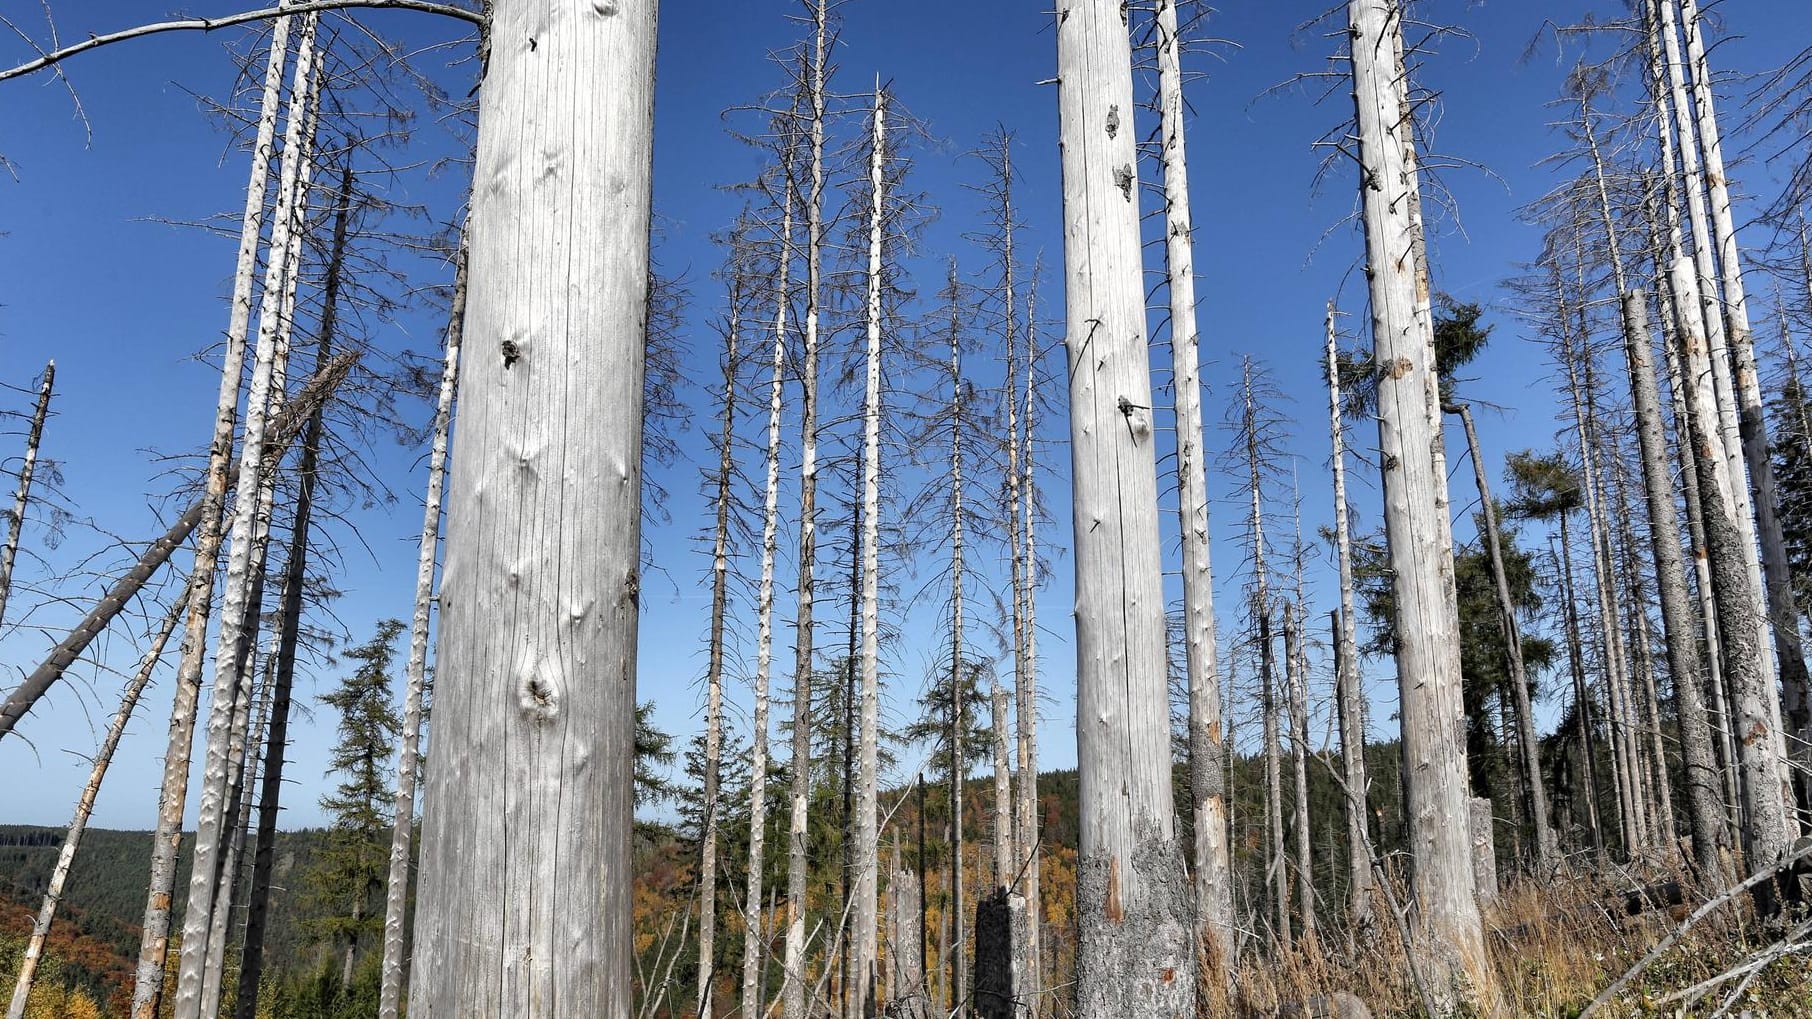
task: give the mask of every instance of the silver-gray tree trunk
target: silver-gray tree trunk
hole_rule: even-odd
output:
[[[47,885],[43,901],[22,955],[6,1019],[23,1019],[45,943],[105,774],[138,701],[162,657],[167,642],[185,612],[186,590],[172,606],[159,630],[154,634],[137,671],[129,682],[92,764],[89,778],[80,796]]]
[[[1776,647],[1783,702],[1787,713],[1782,731],[1791,749],[1789,759],[1802,770],[1812,766],[1812,684],[1798,627],[1799,611],[1792,594],[1792,579],[1779,512],[1779,491],[1771,454],[1762,388],[1758,374],[1740,252],[1713,93],[1703,25],[1696,0],[1680,0],[1682,30],[1692,68],[1692,98],[1703,151],[1703,185],[1706,189],[1723,293],[1723,307],[1731,356],[1742,454],[1748,468],[1767,606]]]
[[[1365,758],[1365,699],[1358,666],[1350,524],[1345,483],[1345,439],[1334,302],[1329,301],[1326,314],[1326,371],[1329,387],[1331,462],[1335,526],[1334,530],[1340,600],[1335,629],[1336,692],[1347,814],[1350,921],[1363,932],[1372,924],[1374,885],[1369,847],[1367,795],[1369,782]]]
[[[769,690],[772,666],[773,618],[776,555],[779,523],[779,480],[784,383],[789,349],[787,320],[789,307],[792,228],[792,183],[789,163],[785,178],[778,246],[773,349],[769,387],[761,563],[757,599],[757,637],[750,761],[750,816],[749,851],[744,908],[745,931],[740,1008],[749,1016],[760,1012],[765,999],[765,926],[762,910],[766,841],[766,800],[769,747]]]
[[[1357,116],[1375,363],[1378,367],[1379,433],[1385,519],[1396,611],[1397,659],[1406,777],[1408,841],[1413,860],[1414,951],[1437,1010],[1447,1015],[1469,1006],[1489,1013],[1496,1006],[1497,994],[1472,881],[1467,831],[1468,781],[1463,733],[1458,620],[1431,320],[1419,312],[1430,286],[1411,207],[1419,192],[1412,121],[1403,116],[1408,85],[1400,54],[1401,10],[1393,0],[1350,0],[1350,47]]]
[[[1286,665],[1291,731],[1291,754],[1293,771],[1295,858],[1297,885],[1298,913],[1304,940],[1313,940],[1316,931],[1315,898],[1310,817],[1308,772],[1309,744],[1306,670],[1307,662],[1303,647],[1301,622],[1296,613],[1297,603],[1285,602],[1283,612],[1287,661]]]
[[[1193,229],[1188,186],[1179,27],[1175,0],[1158,0],[1155,13],[1163,178],[1166,207],[1166,260],[1176,412],[1178,508],[1182,548],[1185,666],[1188,694],[1191,791],[1194,823],[1192,863],[1196,916],[1195,938],[1204,968],[1201,979],[1224,987],[1231,976],[1234,912],[1223,772],[1222,708],[1213,605],[1213,580],[1203,437],[1203,420],[1193,252]]]
[[[880,425],[882,414],[882,287],[887,155],[886,93],[876,88],[871,143],[866,320],[865,392],[863,409],[862,506],[860,610],[861,622],[860,765],[854,829],[854,903],[852,908],[851,969],[858,983],[849,997],[852,1018],[877,1015],[879,978],[878,909],[878,832],[879,590]],[[961,483],[960,467],[954,481]]]
[[[9,516],[8,531],[4,546],[0,546],[0,622],[4,619],[5,609],[10,593],[15,561],[21,538],[23,523],[28,505],[40,445],[54,387],[55,360],[47,362],[42,375],[37,399],[28,432],[25,451],[19,474],[19,481],[12,510]]]
[[[162,994],[174,882],[188,788],[193,733],[220,547],[223,539],[222,522],[234,445],[234,432],[270,168],[289,43],[290,17],[279,17],[273,25],[242,222],[223,358],[222,376],[204,494],[199,504],[195,562],[188,582],[187,609],[164,765],[132,1007],[132,1019],[155,1019]],[[243,460],[244,469],[256,473],[259,464]]]
[[[788,909],[781,993],[784,1019],[805,1019],[806,973],[806,907],[810,872],[809,843],[811,692],[814,663],[814,575],[816,552],[816,506],[820,309],[824,240],[823,210],[828,22],[828,0],[808,0],[814,38],[806,97],[810,107],[810,182],[806,205],[806,246],[807,276],[802,349],[798,366],[801,388],[799,519],[795,663],[793,678],[793,718],[788,849]]]
[[[427,779],[410,1009],[413,1019],[461,1016],[628,1016],[631,1010],[633,761],[640,547],[641,445],[652,160],[656,0],[574,5],[548,0],[496,0],[492,16],[492,52],[482,94],[473,198],[459,443],[449,479],[435,714],[435,761]]]
[[[1133,1014],[1160,1017],[1193,1016],[1196,985],[1192,898],[1175,832],[1166,680],[1165,613],[1162,595],[1151,386],[1147,362],[1138,213],[1130,43],[1121,5],[1111,0],[1064,0],[1056,21],[1065,229],[1065,263],[1074,515],[1080,847],[1078,866],[1078,1013],[1087,1019]]]
[[[408,933],[406,926],[421,754],[419,745],[424,713],[429,627],[433,605],[435,570],[440,537],[444,484],[469,282],[469,251],[462,238],[458,256],[433,425],[411,622],[402,725],[400,736],[386,895],[379,1007],[379,1019],[396,1019],[400,1013],[407,960]]]

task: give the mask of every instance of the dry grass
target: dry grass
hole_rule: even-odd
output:
[[[1654,910],[1635,917],[1624,916],[1622,886],[1612,887],[1583,877],[1541,888],[1527,883],[1511,888],[1485,912],[1488,946],[1509,1016],[1573,1017],[1678,925],[1683,910]],[[1751,1019],[1812,1019],[1812,959],[1807,951],[1812,925],[1794,930],[1758,924],[1746,900],[1739,900],[1706,918],[1596,1014],[1611,1019],[1643,1016],[1727,1016]],[[1364,1000],[1377,1016],[1413,1016],[1423,1014],[1399,935],[1388,920],[1361,936],[1343,929],[1324,930],[1318,938],[1275,953],[1248,949],[1236,972],[1236,1016],[1275,1016],[1283,1007],[1346,991]],[[1690,888],[1685,897],[1688,909],[1709,897]],[[1771,945],[1779,956],[1759,964]]]

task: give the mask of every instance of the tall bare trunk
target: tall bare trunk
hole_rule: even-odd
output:
[[[1421,313],[1428,300],[1427,267],[1420,255],[1420,231],[1410,209],[1419,194],[1412,119],[1406,116],[1407,80],[1400,53],[1401,9],[1390,0],[1352,0],[1349,6],[1350,41],[1363,181],[1362,191],[1373,321],[1374,361],[1379,367],[1379,425],[1387,538],[1396,611],[1397,659],[1405,759],[1416,766],[1407,776],[1408,843],[1415,864],[1412,885],[1417,967],[1429,982],[1435,1010],[1447,1015],[1471,1003],[1489,1013],[1498,999],[1473,886],[1467,825],[1469,802],[1464,744],[1452,736],[1463,717],[1457,611],[1431,319]]]
[[[1528,810],[1536,837],[1536,868],[1541,881],[1554,876],[1560,862],[1556,837],[1550,820],[1545,782],[1541,771],[1539,742],[1535,727],[1524,660],[1520,630],[1504,564],[1501,533],[1470,405],[1461,403],[1451,407],[1463,424],[1481,503],[1481,514],[1485,527],[1485,539],[1498,606],[1515,717]]]
[[[1559,518],[1559,540],[1564,604],[1563,608],[1569,668],[1573,687],[1576,728],[1584,762],[1586,822],[1595,856],[1602,860],[1605,854],[1605,844],[1598,806],[1599,784],[1593,722],[1593,701],[1587,684],[1583,658],[1583,641],[1579,625],[1575,577],[1572,561],[1572,542],[1568,520],[1569,512],[1563,511]]]
[[[199,505],[195,563],[187,585],[188,612],[181,647],[159,805],[159,811],[132,1006],[132,1019],[155,1019],[162,993],[175,871],[187,795],[192,737],[222,532],[221,523],[234,444],[234,432],[269,171],[281,98],[283,72],[287,58],[290,17],[279,17],[273,26],[241,229],[214,432],[211,442],[205,493]],[[255,474],[260,467],[255,459],[245,458],[246,469]]]
[[[1680,0],[1682,30],[1692,68],[1692,98],[1698,132],[1703,144],[1703,180],[1690,182],[1689,189],[1702,186],[1709,192],[1709,211],[1720,276],[1742,455],[1748,469],[1756,534],[1759,540],[1764,591],[1778,659],[1779,675],[1787,715],[1782,732],[1793,752],[1788,757],[1803,769],[1812,766],[1812,685],[1798,628],[1799,613],[1793,599],[1791,577],[1778,505],[1779,493],[1772,462],[1762,390],[1758,374],[1740,254],[1711,83],[1711,76],[1697,0]]]
[[[468,349],[460,380],[461,435],[449,478],[436,688],[434,765],[427,776],[409,1013],[412,1017],[628,1015],[631,1009],[633,766],[639,575],[643,396],[651,187],[656,3],[596,5],[575,10],[548,0],[497,0],[492,13],[492,38],[536,43],[493,46],[481,104],[469,238]],[[550,184],[573,199],[563,204],[544,200]],[[520,154],[538,153],[531,173]]]
[[[1121,5],[1110,0],[1077,0],[1057,19],[1060,125],[1066,234],[1065,257],[1075,527],[1078,749],[1081,806],[1078,872],[1078,1011],[1083,1018],[1139,1014],[1159,1017],[1193,1015],[1196,971],[1189,889],[1175,832],[1165,662],[1165,615],[1161,586],[1150,380],[1147,362],[1136,183],[1130,45]]]
[[[20,961],[15,987],[5,1019],[22,1019],[53,920],[105,774],[138,701],[163,655],[164,648],[184,613],[187,591],[172,606],[162,626],[154,635],[137,671],[129,683],[93,762],[89,778],[80,796],[46,888],[45,896]]]
[[[175,1000],[175,1019],[201,1019],[214,1011],[207,988],[219,986],[208,970],[209,938],[229,830],[231,770],[235,736],[242,740],[244,707],[249,704],[248,673],[241,650],[256,622],[255,576],[264,572],[258,537],[272,465],[263,465],[271,413],[282,401],[290,326],[283,313],[295,247],[292,242],[301,224],[298,212],[307,195],[308,130],[316,61],[315,36],[318,15],[310,14],[301,23],[284,140],[283,158],[268,250],[256,345],[241,442],[245,467],[237,478],[215,653],[215,675],[206,727],[206,747]]]
[[[1231,973],[1233,917],[1232,879],[1227,838],[1220,686],[1213,609],[1213,589],[1203,437],[1192,225],[1188,185],[1179,29],[1175,0],[1158,0],[1156,11],[1159,100],[1162,117],[1161,152],[1166,205],[1166,256],[1176,417],[1177,467],[1183,580],[1185,666],[1188,689],[1190,768],[1194,829],[1192,864],[1196,913],[1196,941],[1207,971],[1201,978],[1225,985]]]
[[[695,1014],[700,1017],[715,1016],[717,878],[723,724],[722,688],[725,666],[728,613],[730,534],[733,484],[735,480],[735,445],[741,356],[741,311],[750,277],[746,229],[740,225],[733,236],[721,398],[722,410],[718,440],[719,465],[715,480],[711,610],[706,683],[706,713],[700,865],[698,881],[699,921]]]
[[[760,1015],[765,998],[765,930],[761,915],[766,843],[766,792],[769,755],[768,716],[772,656],[775,565],[779,519],[779,480],[784,384],[788,350],[787,334],[793,225],[791,156],[783,153],[782,217],[777,249],[774,334],[769,391],[761,563],[757,602],[758,621],[750,761],[751,773],[749,855],[744,905],[746,930],[742,966],[741,1009],[746,1016]]]
[[[1742,734],[1739,749],[1744,822],[1742,828],[1748,868],[1753,872],[1772,866],[1784,853],[1792,833],[1789,810],[1792,798],[1772,708],[1778,709],[1773,683],[1766,681],[1764,632],[1759,625],[1761,598],[1743,561],[1743,538],[1737,524],[1732,490],[1739,486],[1728,470],[1728,460],[1718,455],[1717,414],[1711,374],[1704,365],[1710,353],[1699,316],[1692,311],[1699,307],[1695,273],[1685,258],[1676,258],[1669,270],[1679,319],[1676,327],[1686,368],[1689,429],[1697,457],[1719,621],[1736,731]],[[1764,882],[1755,889],[1758,907],[1766,914],[1777,905],[1770,883]]]
[[[879,956],[878,933],[878,721],[879,699],[878,643],[879,639],[878,611],[881,387],[883,245],[887,148],[886,93],[876,88],[872,128],[870,176],[871,204],[868,240],[865,389],[863,413],[862,518],[860,764],[854,833],[854,905],[851,911],[853,971],[857,985],[850,999],[853,1017],[877,1015],[878,1008]],[[960,465],[953,480],[960,494]]]
[[[788,922],[785,944],[782,995],[784,1019],[805,1019],[806,967],[806,908],[810,866],[809,837],[811,690],[814,660],[813,647],[814,574],[816,554],[816,515],[819,341],[822,270],[825,122],[828,28],[827,0],[809,0],[814,37],[807,98],[810,105],[810,183],[806,206],[806,248],[807,272],[803,346],[799,367],[802,394],[799,537],[790,804],[788,874]]]
[[[37,400],[31,420],[13,508],[9,517],[8,531],[4,546],[0,546],[0,621],[4,618],[5,609],[10,593],[16,555],[20,544],[23,523],[28,506],[33,478],[44,427],[54,386],[55,362],[51,360],[47,363],[41,378]]]
[[[1015,528],[1020,537],[1021,578],[1018,596],[1023,605],[1024,631],[1016,657],[1022,661],[1022,683],[1016,691],[1019,765],[1016,835],[1027,908],[1023,958],[1025,997],[1029,1019],[1038,1019],[1044,1010],[1042,975],[1042,904],[1040,880],[1040,817],[1038,808],[1037,723],[1037,618],[1035,597],[1038,586],[1039,561],[1036,541],[1037,493],[1033,423],[1039,360],[1035,273],[1027,293],[1025,326],[1026,350],[1021,421],[1022,433],[1021,489],[1020,511]],[[1015,393],[1008,391],[1007,400],[1012,403]]]
[[[404,703],[386,892],[383,956],[379,1006],[379,1019],[398,1019],[404,985],[408,943],[407,912],[421,755],[419,745],[424,713],[429,628],[434,599],[435,569],[441,531],[442,501],[468,291],[468,249],[462,237],[458,255],[444,348],[442,371],[433,421],[422,530],[419,542]]]
[[[1331,459],[1334,509],[1334,530],[1340,603],[1335,626],[1336,698],[1342,749],[1348,836],[1350,913],[1353,924],[1361,930],[1369,930],[1372,920],[1374,890],[1368,831],[1365,700],[1357,655],[1354,584],[1349,517],[1345,483],[1345,443],[1334,303],[1329,301],[1326,316],[1326,372],[1329,388]]]
[[[1680,529],[1667,460],[1656,377],[1650,351],[1645,292],[1632,289],[1622,299],[1625,350],[1642,459],[1652,553],[1656,567],[1668,661],[1679,728],[1694,858],[1700,872],[1722,881],[1722,865],[1718,846],[1723,817],[1709,723],[1705,711],[1696,642],[1690,635],[1696,630],[1679,539]]]
[[[1286,601],[1283,608],[1284,634],[1285,638],[1294,794],[1295,861],[1297,876],[1298,913],[1304,939],[1313,940],[1316,930],[1315,899],[1310,821],[1308,772],[1309,744],[1306,670],[1307,666],[1296,602]]]

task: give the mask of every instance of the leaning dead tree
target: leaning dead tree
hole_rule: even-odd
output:
[[[1362,202],[1378,395],[1379,443],[1395,628],[1404,760],[1414,766],[1406,776],[1406,821],[1414,868],[1412,878],[1414,943],[1409,947],[1436,1011],[1451,1015],[1471,1006],[1490,1012],[1498,999],[1471,875],[1467,763],[1464,744],[1454,736],[1463,722],[1458,621],[1428,276],[1419,215],[1419,181],[1401,42],[1401,5],[1394,0],[1352,0],[1348,7],[1350,60],[1357,116]]]
[[[170,610],[159,630],[155,632],[138,669],[128,684],[92,764],[89,778],[80,796],[46,888],[44,898],[22,956],[6,1019],[23,1019],[36,974],[51,927],[103,779],[125,729],[143,692],[161,659],[168,640],[182,616],[185,607],[180,598]]]
[[[550,0],[498,0],[493,7],[493,38],[537,42],[493,46],[482,93],[470,230],[460,434],[449,478],[435,720],[435,756],[426,787],[410,1013],[414,1017],[631,1015],[633,766],[637,624],[640,583],[640,482],[656,15],[654,2],[567,8]],[[549,172],[578,205],[541,201]],[[542,153],[543,170],[520,174],[522,152]]]
[[[1077,964],[1078,1012],[1089,1019],[1134,1013],[1157,1017],[1193,1016],[1196,984],[1190,894],[1175,833],[1165,663],[1165,612],[1161,587],[1151,387],[1147,362],[1136,184],[1130,45],[1120,5],[1109,0],[1079,0],[1063,10],[1056,27],[1066,246],[1065,251],[1076,576],[1077,726],[1081,802],[1077,895],[1079,938]]]
[[[0,546],[0,621],[4,620],[5,609],[10,592],[14,566],[21,538],[22,528],[29,502],[38,454],[54,386],[55,364],[54,360],[47,363],[41,378],[38,395],[28,432],[25,451],[19,473],[14,504],[8,518],[8,530],[4,546]]]

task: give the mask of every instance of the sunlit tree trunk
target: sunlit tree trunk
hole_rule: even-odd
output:
[[[1412,120],[1405,116],[1408,83],[1400,55],[1401,9],[1391,0],[1352,0],[1349,6],[1350,46],[1358,127],[1375,364],[1379,366],[1379,431],[1386,529],[1392,575],[1404,759],[1414,766],[1406,772],[1408,841],[1414,864],[1412,888],[1417,967],[1429,984],[1434,1007],[1445,1015],[1473,1005],[1488,1013],[1497,1003],[1495,980],[1486,952],[1471,873],[1467,768],[1464,743],[1457,737],[1462,718],[1458,620],[1431,319],[1420,313],[1428,300],[1427,269],[1411,207],[1419,193]]]
[[[433,607],[435,570],[441,530],[442,502],[468,290],[468,252],[463,238],[458,254],[431,440],[421,537],[419,543],[403,713],[386,892],[383,955],[379,1007],[379,1019],[396,1019],[400,1012],[408,949],[407,912],[421,752],[419,746],[424,715],[429,627]]]
[[[797,361],[802,393],[799,539],[793,710],[788,872],[788,913],[781,992],[784,1019],[806,1019],[806,907],[810,872],[809,839],[811,687],[814,662],[813,631],[818,427],[818,372],[823,248],[823,195],[825,180],[825,115],[828,66],[828,12],[826,0],[807,0],[813,25],[813,39],[806,97],[810,107],[810,137],[809,190],[806,201],[806,281],[803,348]]]
[[[194,726],[220,547],[229,468],[233,458],[234,432],[266,197],[287,54],[291,18],[281,17],[274,22],[262,92],[260,117],[255,133],[222,366],[222,377],[204,495],[199,505],[195,563],[187,585],[187,607],[162,782],[132,1006],[132,1019],[155,1019],[162,994],[177,857],[183,828]],[[256,473],[260,464],[246,457],[242,472]]]
[[[1341,385],[1334,303],[1329,301],[1326,316],[1326,373],[1329,387],[1331,462],[1334,510],[1334,534],[1339,584],[1340,607],[1336,619],[1335,643],[1337,712],[1341,737],[1347,818],[1350,914],[1353,924],[1363,931],[1372,924],[1373,874],[1369,850],[1367,793],[1369,784],[1365,758],[1365,697],[1360,677],[1357,650],[1354,589],[1349,516],[1345,483],[1345,443]]]
[[[1165,612],[1162,593],[1151,391],[1145,336],[1129,37],[1121,5],[1110,0],[1074,0],[1061,11],[1056,26],[1063,186],[1074,519],[1080,839],[1078,866],[1078,1013],[1086,1019],[1133,1014],[1157,1017],[1193,1016],[1196,971],[1189,887],[1175,833],[1165,663]]]
[[[1297,874],[1298,913],[1305,941],[1312,941],[1316,932],[1315,899],[1310,821],[1308,770],[1309,748],[1306,670],[1307,662],[1303,647],[1301,624],[1296,613],[1296,602],[1285,601],[1283,610],[1294,791],[1295,862]]]
[[[0,621],[3,617],[10,592],[15,561],[21,538],[22,527],[29,501],[34,472],[54,386],[55,364],[54,360],[47,363],[41,378],[37,400],[28,430],[26,447],[19,473],[19,483],[9,521],[5,545],[0,547]]]
[[[23,1019],[48,934],[105,774],[138,701],[162,657],[166,644],[183,615],[187,596],[186,590],[172,607],[160,629],[154,634],[137,671],[129,682],[92,764],[89,778],[80,796],[46,887],[44,898],[22,956],[6,1019]]]
[[[1192,869],[1196,910],[1196,939],[1206,970],[1201,979],[1226,985],[1232,960],[1233,898],[1226,820],[1220,686],[1213,608],[1213,589],[1203,437],[1202,390],[1199,364],[1192,221],[1188,185],[1179,29],[1175,0],[1158,0],[1155,13],[1161,114],[1161,153],[1166,207],[1166,260],[1176,412],[1177,458],[1184,608],[1185,667],[1188,687],[1190,766],[1194,824]]]
[[[260,534],[268,520],[267,490],[275,464],[265,464],[268,424],[282,402],[291,326],[284,315],[301,221],[298,210],[306,200],[310,109],[314,91],[316,14],[302,20],[285,132],[283,158],[267,256],[254,359],[241,442],[244,465],[236,484],[215,654],[215,675],[206,727],[206,745],[175,1001],[175,1019],[202,1019],[213,1015],[217,1004],[218,974],[209,970],[210,931],[217,905],[217,891],[230,838],[232,806],[231,783],[235,745],[243,747],[244,715],[249,706],[251,673],[247,654],[255,631],[264,562]]]
[[[779,480],[784,383],[788,349],[788,319],[793,222],[791,156],[784,152],[781,194],[782,216],[777,240],[774,335],[769,389],[763,515],[763,534],[757,604],[757,644],[750,760],[750,823],[741,1001],[742,1013],[752,1016],[760,1013],[765,999],[765,927],[762,910],[766,838],[766,795],[769,747],[769,691],[772,666],[773,614],[776,552],[779,522]]]
[[[648,302],[656,4],[653,0],[572,6],[548,0],[497,0],[492,11],[492,58],[483,86],[473,192],[459,438],[449,477],[434,720],[434,763],[427,776],[409,1013],[413,1019],[464,1016],[625,1016],[631,1014],[633,772],[640,539],[643,386]],[[549,186],[571,200],[546,201]]]

